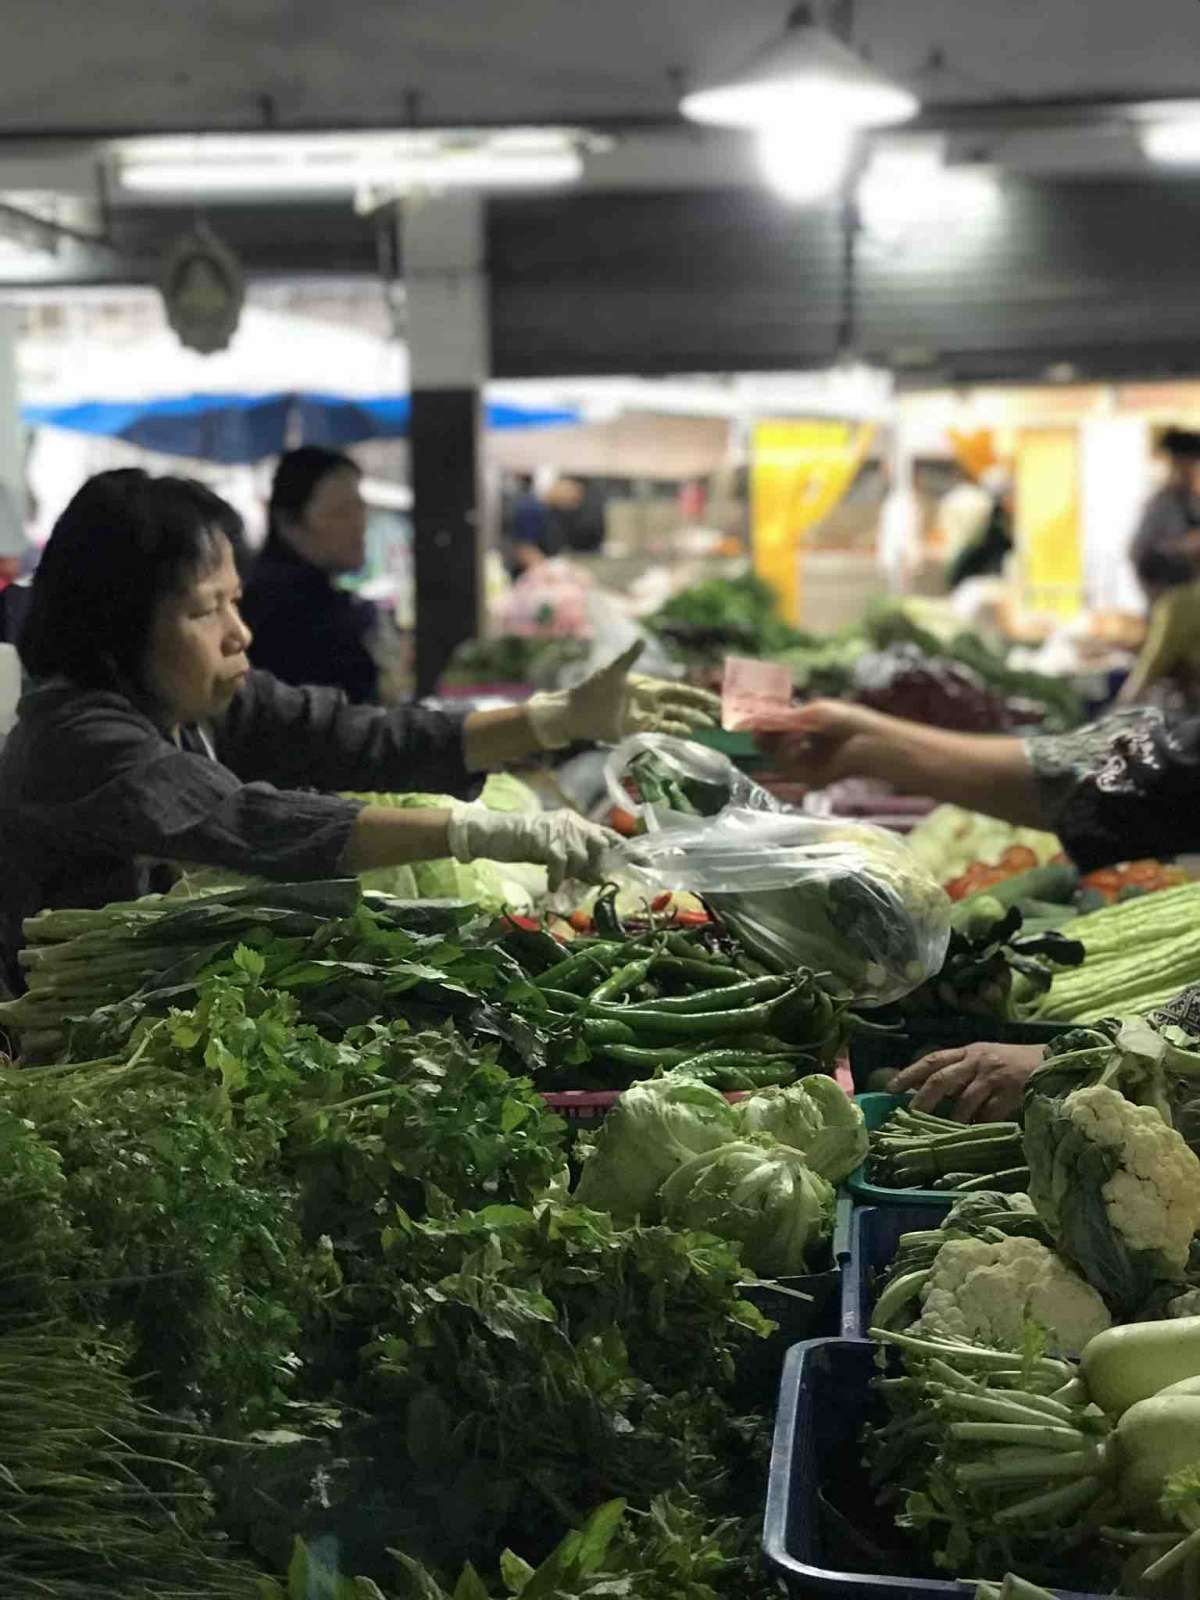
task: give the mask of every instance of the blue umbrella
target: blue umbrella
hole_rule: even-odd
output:
[[[155,452],[229,464],[248,464],[279,453],[300,443],[344,445],[375,439],[407,436],[412,403],[406,394],[360,398],[310,392],[257,395],[233,394],[198,394],[140,401],[92,401],[63,406],[28,406],[22,416],[28,426],[52,426],[98,436],[117,438]],[[530,408],[490,402],[486,408],[487,427],[500,430],[572,426],[581,420],[574,408]]]

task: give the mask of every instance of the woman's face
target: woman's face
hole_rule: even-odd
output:
[[[364,565],[367,522],[367,508],[361,493],[359,475],[352,467],[334,469],[319,480],[298,522],[292,526],[293,543],[312,564],[329,573],[355,572]]]
[[[173,725],[205,721],[225,711],[250,668],[246,653],[252,635],[240,617],[241,584],[228,540],[219,535],[217,563],[194,574],[180,590],[160,600],[151,628],[146,667],[147,689],[167,711]]]

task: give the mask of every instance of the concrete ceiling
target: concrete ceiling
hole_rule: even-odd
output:
[[[415,115],[431,125],[563,120],[587,123],[672,119],[680,74],[690,82],[736,62],[782,27],[788,0],[342,0],[155,0],[6,0],[0,68],[0,135],[258,127],[266,114],[285,126],[397,125]],[[857,0],[853,34],[881,68],[916,88],[928,104],[1096,97],[1200,95],[1200,5],[1187,0]],[[930,71],[930,55],[940,49],[947,65]]]

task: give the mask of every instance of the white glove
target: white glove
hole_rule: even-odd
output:
[[[481,859],[512,863],[543,864],[548,870],[549,889],[556,890],[566,878],[597,882],[604,878],[604,859],[610,849],[621,843],[619,836],[568,811],[539,814],[494,812],[480,805],[465,805],[453,808],[448,828],[449,851],[460,863]]]
[[[643,644],[638,642],[574,689],[533,695],[526,704],[534,735],[542,749],[559,749],[577,741],[613,743],[635,733],[658,732],[685,737],[699,727],[716,727],[720,712],[720,699],[710,692],[660,679],[630,674],[629,670],[642,652]]]

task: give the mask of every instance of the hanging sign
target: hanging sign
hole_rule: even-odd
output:
[[[216,237],[208,227],[202,223],[171,246],[162,270],[161,287],[167,319],[185,347],[207,355],[227,348],[237,328],[245,298],[245,286],[243,272],[233,252]]]

